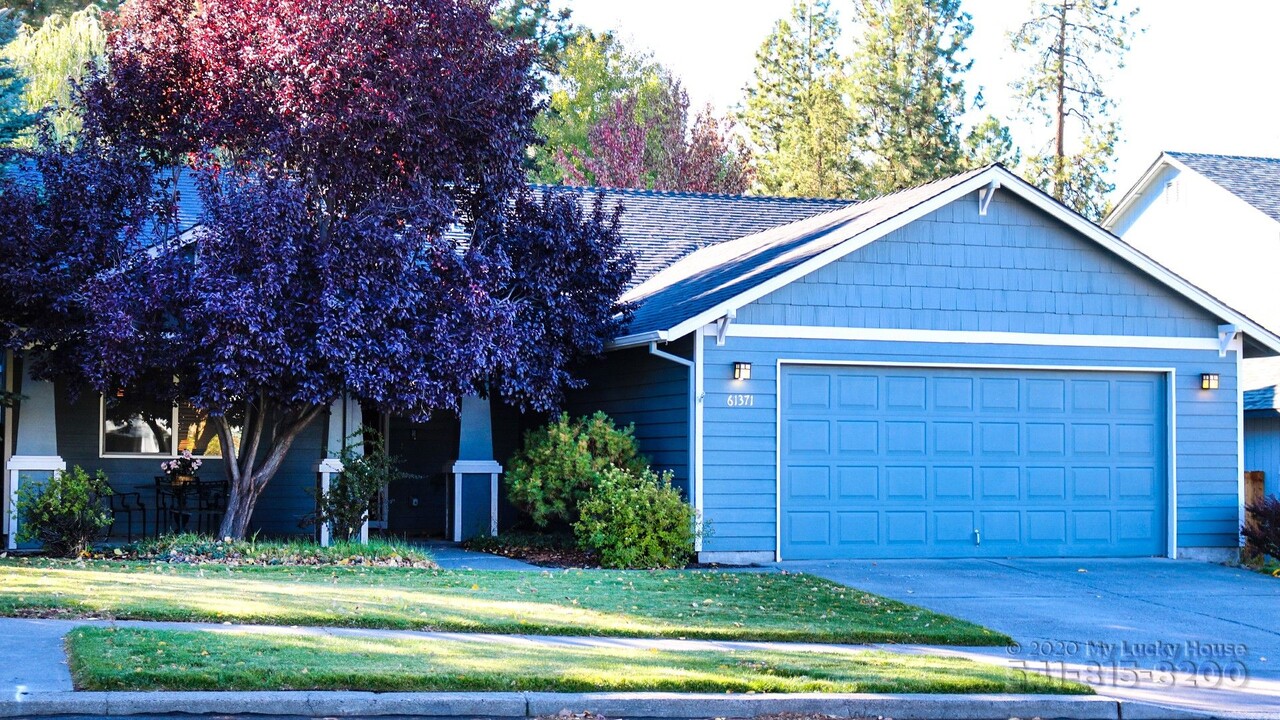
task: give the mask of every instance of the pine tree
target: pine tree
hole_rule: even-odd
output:
[[[846,63],[837,50],[840,28],[827,0],[796,0],[789,17],[779,20],[757,53],[754,79],[746,89],[746,102],[740,116],[754,143],[759,190],[772,194],[829,197],[851,197],[859,194],[859,167],[855,158],[853,119],[845,93]]]
[[[961,58],[973,29],[969,13],[961,11],[960,0],[855,0],[855,17],[862,31],[852,63],[850,93],[857,122],[858,145],[867,166],[866,184],[878,195],[955,174],[966,165],[959,118],[966,110],[963,75],[973,64]]]
[[[35,119],[32,114],[27,111],[24,96],[27,80],[13,61],[6,57],[0,57],[0,147],[12,144]],[[13,40],[17,33],[16,21],[10,17],[8,10],[0,10],[0,47],[6,46]]]
[[[1115,102],[1103,89],[1108,72],[1121,67],[1134,32],[1130,25],[1138,10],[1122,11],[1119,0],[1037,0],[1032,9],[1032,17],[1010,36],[1013,49],[1031,58],[1026,76],[1013,84],[1027,114],[1040,116],[1053,131],[1053,138],[1027,160],[1027,178],[1064,203],[1092,219],[1100,219],[1108,210],[1107,194],[1115,188],[1107,179],[1119,134],[1119,124],[1111,117]]]
[[[989,114],[986,118],[973,127],[966,136],[964,143],[968,167],[973,168],[999,163],[1013,169],[1020,165],[1022,158],[1021,150],[1015,145],[1009,128],[1001,122],[999,118]]]

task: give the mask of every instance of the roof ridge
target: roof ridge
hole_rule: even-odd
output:
[[[602,192],[663,197],[764,201],[843,203],[847,205],[857,204],[864,201],[850,198],[833,198],[769,195],[758,195],[672,190],[663,190],[643,188],[628,188],[547,183],[530,183],[529,187],[536,189],[559,189],[592,192],[600,191]]]
[[[1274,157],[1250,155],[1239,155],[1216,153],[1208,153],[1177,151],[1164,151],[1166,154],[1176,158],[1181,157],[1215,158],[1241,160],[1252,160],[1276,163],[1280,163],[1280,157]]]

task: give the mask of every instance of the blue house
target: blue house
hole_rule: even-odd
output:
[[[1280,260],[1280,158],[1248,157],[1165,151],[1117,204],[1103,225],[1146,254],[1267,328],[1280,328],[1280,303],[1277,299],[1273,269]],[[1266,493],[1280,495],[1280,402],[1276,391],[1280,381],[1280,362],[1272,358],[1247,358],[1243,369],[1245,470],[1264,472]]]
[[[1114,236],[1080,217],[998,165],[862,203],[609,191],[608,199],[624,204],[624,235],[640,259],[640,277],[624,298],[635,303],[635,319],[603,359],[587,369],[588,386],[570,397],[566,408],[577,415],[600,409],[635,427],[640,444],[658,468],[671,470],[701,519],[700,560],[730,563],[819,558],[1164,556],[1221,559],[1236,555],[1242,506],[1242,361],[1280,355],[1280,337]],[[523,431],[543,419],[520,416],[496,399],[471,398],[458,413],[420,424],[380,417],[392,449],[425,479],[393,488],[379,522],[389,531],[465,537],[511,523],[515,515],[501,499],[497,477]],[[19,467],[50,458],[89,466],[144,461],[106,456],[96,405],[66,406],[58,389],[27,382],[13,459]],[[274,479],[255,522],[267,532],[296,532],[323,460],[345,430],[367,421],[354,403],[339,403],[298,447],[296,469]],[[185,438],[181,407],[174,428]]]

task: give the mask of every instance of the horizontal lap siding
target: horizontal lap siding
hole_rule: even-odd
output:
[[[755,324],[1111,335],[1215,337],[1218,320],[1093,243],[1081,240],[1075,233],[1037,209],[998,192],[986,217],[979,216],[972,196],[946,206],[738,310],[737,323]]]
[[[649,457],[655,470],[672,472],[675,484],[687,495],[689,488],[689,368],[669,360],[651,355],[646,347],[612,352],[589,366],[583,373],[587,386],[569,394],[564,408],[573,416],[589,415],[597,411],[604,411],[621,426],[634,423],[637,443],[642,453]],[[659,348],[663,351],[692,359],[692,335]]]
[[[148,528],[151,532],[154,519],[154,477],[163,473],[158,466],[166,458],[149,456],[133,457],[100,457],[100,399],[94,392],[82,392],[74,402],[64,388],[59,386],[56,400],[57,450],[69,467],[79,465],[91,473],[100,468],[106,473],[114,489],[121,492],[135,491],[135,486],[146,486],[141,490],[147,509]],[[298,436],[277,473],[258,500],[250,531],[259,531],[266,535],[289,535],[310,534],[313,530],[299,526],[299,522],[314,510],[314,499],[310,493],[317,483],[316,465],[323,456],[325,419],[323,414]],[[203,480],[221,480],[226,477],[221,459],[204,460],[199,474]]]
[[[773,551],[775,542],[776,482],[776,379],[778,359],[898,363],[989,364],[1056,366],[1175,368],[1176,374],[1178,513],[1180,547],[1232,547],[1237,543],[1238,444],[1232,438],[1236,408],[1236,367],[1234,354],[1221,359],[1216,351],[937,344],[822,340],[793,340],[729,337],[723,347],[709,339],[705,347],[706,377],[704,463],[704,512],[709,532],[703,548],[708,551]],[[1222,386],[1215,393],[1199,390],[1199,374],[1205,372],[1219,372]],[[733,381],[732,363],[745,360],[753,364],[751,381]],[[754,394],[754,406],[729,407],[729,394]]]
[[[1265,481],[1266,493],[1272,495],[1280,495],[1280,417],[1247,417],[1245,421],[1245,466],[1247,471],[1261,471],[1265,473]]]

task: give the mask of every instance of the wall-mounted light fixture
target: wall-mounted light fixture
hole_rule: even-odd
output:
[[[1219,389],[1220,378],[1218,373],[1203,373],[1201,376],[1201,388],[1204,390],[1215,390]]]
[[[735,380],[750,380],[751,376],[752,366],[750,362],[733,362],[733,376]]]

